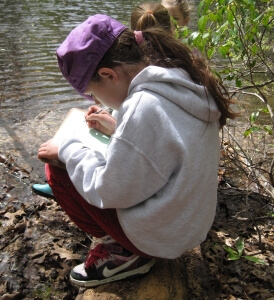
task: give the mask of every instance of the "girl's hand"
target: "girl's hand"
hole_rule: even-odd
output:
[[[38,159],[45,158],[53,160],[58,160],[58,145],[54,143],[52,139],[51,139],[41,145],[38,151]]]
[[[98,130],[107,135],[111,135],[114,133],[116,125],[116,119],[111,116],[107,111],[103,110],[100,113],[99,111],[102,109],[98,106],[90,106],[87,113],[85,116],[86,121],[89,128],[94,128]],[[96,114],[96,112],[99,112],[99,113]]]

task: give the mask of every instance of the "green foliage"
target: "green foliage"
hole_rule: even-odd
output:
[[[187,27],[179,27],[175,25],[177,36],[194,50],[194,54],[199,52],[207,58],[215,75],[224,85],[232,98],[238,100],[239,110],[248,112],[241,120],[248,120],[246,124],[240,124],[243,129],[243,136],[248,138],[243,142],[233,135],[228,127],[224,129],[230,139],[232,138],[235,155],[230,157],[231,161],[237,169],[242,171],[248,182],[252,179],[262,190],[273,197],[273,191],[264,188],[268,184],[274,187],[274,160],[267,155],[270,148],[268,142],[274,126],[273,98],[274,90],[274,62],[273,58],[274,40],[274,0],[201,0],[198,9],[198,15],[197,30],[194,31]],[[242,158],[247,163],[243,165],[242,160],[236,158]],[[264,176],[264,184],[261,178],[260,173]],[[245,103],[250,100],[250,105]],[[245,118],[250,114],[249,119]]]
[[[198,22],[198,31],[191,33],[186,27],[182,29],[183,36],[187,36],[187,42],[193,45],[210,58],[217,52],[223,58],[231,57],[245,59],[248,64],[253,68],[256,64],[256,60],[249,60],[247,56],[247,50],[251,52],[254,56],[258,54],[261,49],[256,44],[260,44],[262,39],[270,37],[265,34],[273,28],[272,22],[274,9],[273,6],[269,5],[270,0],[263,0],[259,1],[251,0],[247,1],[241,0],[230,0],[226,1],[222,0],[202,0],[199,5],[198,11],[200,18]],[[270,44],[265,43],[263,47],[266,50],[271,50]]]
[[[272,135],[272,126],[268,125],[263,125],[263,126],[259,124],[256,125],[256,121],[258,120],[261,113],[263,113],[268,114],[269,112],[267,108],[262,108],[264,109],[259,109],[258,111],[254,112],[251,113],[250,118],[250,126],[244,133],[244,137],[246,137],[256,131],[264,131],[270,135]]]
[[[249,89],[251,94],[258,97],[268,109],[270,119],[274,124],[274,118],[271,106],[268,99],[273,93],[274,71],[273,53],[274,9],[273,0],[201,0],[198,9],[199,18],[197,31],[191,31],[188,27],[177,28],[177,34],[184,42],[197,49],[209,59],[213,65],[213,69],[229,89],[232,95]],[[265,130],[270,134],[271,130]]]
[[[235,244],[236,250],[228,246],[224,246],[224,248],[228,253],[227,259],[230,260],[237,260],[241,258],[260,264],[265,264],[264,260],[258,258],[254,256],[251,256],[243,255],[244,249],[244,239],[242,238],[237,238]]]

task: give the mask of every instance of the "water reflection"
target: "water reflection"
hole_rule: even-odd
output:
[[[56,49],[68,34],[68,32],[84,20],[90,15],[97,13],[103,13],[108,14],[124,23],[128,24],[132,8],[136,6],[136,1],[130,0],[102,1],[97,0],[93,1],[51,0],[30,0],[26,1],[16,0],[1,0],[0,5],[0,74],[1,88],[0,93],[1,123],[4,119],[17,122],[25,120],[45,109],[55,109],[57,104],[59,110],[74,106],[84,106],[88,105],[68,84],[63,78],[57,66],[55,54]]]

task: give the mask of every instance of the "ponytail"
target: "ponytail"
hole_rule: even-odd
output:
[[[164,30],[156,27],[152,27],[142,31],[143,42],[139,43],[136,41],[134,32],[128,29],[122,32],[100,62],[97,68],[97,70],[103,67],[107,67],[111,68],[122,65],[136,65],[141,63],[147,66],[152,65],[167,68],[180,68],[185,70],[196,84],[204,86],[214,99],[221,113],[219,121],[220,127],[223,127],[226,123],[227,118],[234,119],[237,115],[230,109],[230,105],[233,103],[222,83],[214,76],[205,60],[200,56],[195,55],[188,46],[184,44],[170,35]]]

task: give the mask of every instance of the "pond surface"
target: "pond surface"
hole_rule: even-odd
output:
[[[86,107],[90,104],[77,94],[62,76],[58,68],[55,53],[58,47],[73,28],[82,22],[90,15],[98,13],[107,14],[128,25],[131,10],[138,4],[134,0],[103,1],[43,0],[5,0],[0,3],[0,84],[0,125],[3,125],[3,120],[16,123],[24,121],[45,110],[60,109],[65,109],[74,106],[82,106]],[[148,1],[140,1],[140,3]]]
[[[56,0],[28,1],[14,0],[12,1],[1,1],[0,6],[1,32],[0,41],[1,47],[0,51],[1,93],[1,115],[7,116],[12,120],[19,120],[23,121],[40,110],[51,109],[57,102],[62,107],[70,106],[70,101],[84,101],[69,85],[63,78],[58,68],[55,53],[56,49],[72,29],[87,18],[90,14],[101,13],[110,14],[121,21],[127,21],[134,1],[125,0],[115,1],[60,1]]]

